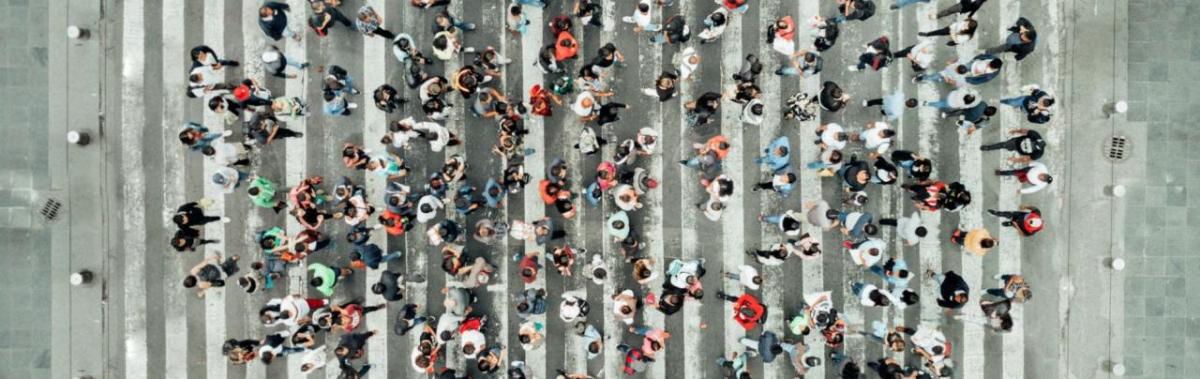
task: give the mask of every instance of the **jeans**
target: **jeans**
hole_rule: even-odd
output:
[[[775,73],[781,76],[799,76],[800,72],[795,67],[789,66],[785,66],[778,69]]]
[[[924,74],[918,75],[915,79],[919,82],[926,81],[930,81],[938,83],[941,83],[945,81],[944,78],[940,72],[936,72],[938,73]]]
[[[541,0],[516,0],[517,4],[532,6],[540,8],[544,8],[546,4]]]
[[[283,58],[285,62],[288,66],[291,66],[301,70],[305,69],[307,67],[307,63],[302,63],[297,60],[291,58],[286,56],[283,57]]]
[[[952,109],[947,100],[939,100],[935,101],[926,103],[926,106],[932,107],[940,110],[945,111]]]
[[[1003,99],[1001,101],[1002,104],[1010,106],[1017,108],[1023,108],[1024,103],[1028,96],[1020,96],[1016,97]]]
[[[856,296],[861,296],[863,291],[865,287],[865,284],[860,282],[853,282],[851,283],[851,287],[852,293]]]
[[[773,224],[778,224],[782,221],[783,215],[771,215],[767,216],[764,216],[763,221],[764,223]]]
[[[828,168],[833,166],[822,161],[812,161],[807,164],[807,168],[814,170],[818,170]]]

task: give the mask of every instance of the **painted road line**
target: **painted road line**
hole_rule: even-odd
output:
[[[125,375],[129,378],[147,378],[147,352],[145,270],[146,238],[145,223],[145,182],[141,131],[145,126],[144,103],[142,97],[145,66],[144,39],[144,5],[142,0],[130,0],[123,4],[122,57],[122,81],[121,168],[125,173],[122,191],[124,199],[122,210],[124,215],[123,232],[123,247],[125,251],[124,280]]]
[[[413,275],[419,274],[424,276],[424,281],[406,283],[406,295],[407,302],[418,305],[418,314],[425,314],[429,316],[437,316],[430,313],[428,289],[428,283],[433,274],[427,271],[427,257],[430,252],[423,231],[420,225],[414,227],[413,231],[404,233],[405,260],[405,274],[407,280]],[[416,25],[421,21],[422,10],[407,6],[400,6],[401,12],[400,25]],[[415,329],[407,333],[408,341],[407,347],[414,348],[419,345],[421,332]],[[408,359],[410,351],[402,351],[400,357],[406,357],[403,372],[414,376],[421,375],[416,373]],[[405,149],[402,154],[406,160],[412,162],[418,154],[409,154],[413,149]],[[426,171],[420,165],[413,164],[413,174]],[[417,94],[413,91],[406,97],[411,100],[417,99]],[[419,41],[420,35],[417,31],[413,31],[413,38]],[[413,148],[419,145],[414,143]],[[401,86],[398,90],[403,91]]]
[[[212,378],[226,378],[229,364],[220,349],[226,337],[226,313],[224,288],[212,288],[205,292],[205,340],[207,377]],[[221,2],[206,2],[204,8],[205,12],[204,23],[204,40],[207,45],[219,53],[224,53],[224,21],[225,4]],[[219,240],[218,243],[204,245],[206,257],[223,254],[224,246],[224,223],[209,223],[204,226],[204,238]],[[204,186],[204,197],[213,201],[209,213],[224,214],[224,196],[220,190],[211,186]],[[204,124],[211,132],[221,133],[225,128],[222,117],[210,111],[206,111],[203,118]],[[206,159],[203,165],[205,178],[211,177],[217,167],[214,161]],[[223,70],[216,73],[218,81],[226,81]]]
[[[258,31],[258,4],[254,2],[243,2],[241,10],[242,33],[243,43],[242,68],[244,77],[262,82],[264,78],[262,66],[258,58],[265,49],[266,43],[265,36]],[[264,328],[256,315],[261,298],[248,294],[243,294],[243,306],[241,311],[245,313],[242,321],[243,325],[243,335],[232,336],[238,338],[254,338],[264,334]],[[263,222],[257,208],[244,200],[241,204],[248,204],[245,208],[248,212],[246,224],[241,234],[242,241],[254,241],[254,234],[262,228]],[[266,366],[259,364],[244,365],[246,378],[259,379],[266,377]],[[262,255],[259,249],[237,252],[243,259],[239,262],[251,262],[260,260]],[[260,162],[252,162],[252,170],[257,172]]]
[[[303,179],[307,164],[307,145],[306,138],[288,138],[283,140],[285,151],[285,176],[283,182],[287,188],[298,185]],[[306,260],[288,267],[287,294],[308,294]],[[292,11],[289,18],[289,27],[301,33],[308,30],[304,24],[305,17],[300,16],[309,5],[303,0],[287,0]],[[285,52],[287,57],[303,62],[307,62],[307,40],[313,36],[307,35],[299,43],[293,39],[287,39]],[[297,79],[285,79],[285,92],[287,97],[305,98],[308,74],[304,73]],[[308,133],[306,117],[297,117],[286,120],[286,125],[289,129],[304,133]],[[287,359],[287,375],[292,378],[300,378],[304,376],[300,371],[300,359]],[[294,236],[302,230],[296,218],[285,216],[286,221],[285,228],[287,235]],[[277,182],[280,178],[267,178]],[[311,104],[309,113],[320,113],[313,112]],[[326,371],[336,371],[326,367]]]
[[[808,261],[801,261],[802,269],[802,288],[804,294],[815,293],[824,290],[823,259]],[[799,140],[798,152],[803,161],[816,160],[820,153],[816,145],[808,142],[812,138],[810,133],[821,124],[821,112],[817,112],[814,119],[807,122],[798,123],[799,133],[809,138]],[[800,178],[800,194],[803,201],[823,199],[822,181],[815,170],[809,170],[801,166],[797,171]],[[798,3],[798,21],[802,23],[819,14],[819,2],[803,1]],[[821,78],[819,73],[801,80],[802,92],[814,97],[819,93]],[[803,229],[829,254],[834,254],[836,248],[827,247],[824,243],[822,229],[806,222]],[[815,337],[804,339],[813,355],[825,358],[825,345],[822,339]],[[825,377],[825,364],[810,369],[808,375],[817,378]],[[801,45],[811,49],[810,38],[805,38]]]
[[[746,156],[755,154],[759,151],[753,146],[745,146],[742,132],[743,128],[736,103],[722,100],[720,115],[720,128],[733,148],[725,161],[723,173],[735,184],[735,188],[727,204],[724,221],[743,216],[744,209],[745,177],[742,170]],[[729,22],[721,41],[721,90],[734,87],[736,83],[731,76],[740,70],[743,54],[741,45],[742,37],[742,16],[734,16],[729,18]],[[722,266],[726,272],[735,272],[744,261],[744,255],[737,253],[745,250],[744,224],[739,219],[734,219],[734,222],[723,222],[722,245],[726,254],[722,254]],[[739,323],[732,322],[734,315],[732,306],[723,305],[725,321],[723,333],[725,352],[740,351],[742,346],[738,340],[746,334]],[[736,296],[742,292],[739,284],[732,281],[723,281],[723,292]]]
[[[959,138],[958,158],[960,181],[967,188],[983,194],[981,152],[979,149],[980,137],[974,135],[968,136],[964,128],[954,128]],[[960,366],[964,379],[983,379],[985,372],[985,350],[983,326],[972,322],[962,322],[963,334],[961,343],[962,361]],[[960,249],[953,254],[961,254],[961,274],[970,287],[980,289],[975,303],[982,299],[984,284],[982,280],[983,259],[966,253]],[[959,211],[960,219],[958,227],[968,230],[982,226],[981,203],[976,200]],[[979,38],[972,38],[966,43],[958,45],[956,50],[961,61],[972,59],[977,51]],[[969,305],[962,309],[962,314],[972,317],[983,315],[979,306]],[[940,124],[945,124],[951,122],[946,120],[934,121]]]
[[[162,74],[163,80],[162,139],[164,172],[163,187],[163,220],[164,230],[171,230],[174,226],[170,219],[173,207],[186,203],[184,174],[185,148],[179,146],[174,132],[184,124],[184,99],[179,89],[184,88],[185,62],[184,33],[162,33]],[[171,341],[165,345],[165,376],[173,378],[187,379],[188,345],[187,301],[191,292],[174,280],[164,280],[165,341]],[[162,7],[162,26],[171,25],[184,19],[184,0],[165,0]],[[166,270],[177,269],[189,270],[190,263],[183,257],[176,256],[173,260],[176,264],[167,266]]]
[[[543,73],[531,62],[536,62],[538,50],[542,47],[544,23],[542,9],[535,7],[524,7],[530,21],[527,32],[521,38],[522,54],[522,100],[529,105],[528,89],[534,85],[543,83]],[[545,170],[544,121],[540,118],[532,117],[526,120],[530,132],[525,139],[525,147],[533,151],[525,157],[525,170],[532,175],[544,175]],[[526,187],[523,195],[524,220],[530,222],[542,219],[545,213],[545,204],[541,202],[537,184]],[[543,376],[547,373],[545,353],[546,344],[541,345],[525,352],[525,362],[536,375]],[[526,286],[528,288],[545,288],[545,276],[549,273],[541,273],[533,283]],[[532,242],[525,242],[525,252],[537,251],[542,248]],[[534,316],[534,319],[542,318],[544,323],[544,316]]]
[[[915,280],[920,287],[921,327],[932,327],[940,323],[940,309],[936,302],[939,293],[938,287],[923,274],[925,270],[942,273],[942,259],[940,243],[940,228],[935,227],[928,230],[928,234],[924,239],[929,242],[919,244],[920,268],[916,272],[921,280]],[[928,107],[920,107],[918,111],[919,119],[919,153],[927,157],[936,157],[939,149],[937,122],[937,111]],[[937,26],[937,21],[928,16],[937,12],[936,4],[928,3],[919,5],[918,20],[918,30],[934,30]],[[924,83],[919,85],[917,97],[920,102],[939,100],[939,95],[934,84]],[[924,225],[941,225],[941,212],[925,212],[921,215]],[[938,166],[934,164],[931,177],[938,178]]]
[[[611,312],[614,307],[612,296],[624,289],[623,284],[628,282],[627,275],[622,275],[626,270],[614,269],[625,265],[614,245],[612,237],[606,232],[602,232],[602,252],[605,263],[609,270],[609,277],[604,283],[603,304],[604,323],[603,334],[610,340],[604,344],[603,365],[602,378],[614,378],[623,377],[622,364],[624,356],[616,347],[626,338],[625,324],[619,322]],[[599,128],[595,131],[599,136],[607,138],[611,137],[609,143],[602,146],[599,153],[602,160],[608,160],[615,155],[615,145],[619,143],[614,135],[604,133],[604,128]],[[602,20],[606,28],[615,27],[616,1],[603,1]],[[608,218],[615,210],[611,197],[606,193],[603,197],[601,207],[602,217],[606,225]],[[528,51],[539,45],[526,45],[524,51]],[[641,312],[648,312],[650,308],[643,308]],[[565,103],[574,99],[563,99]],[[566,117],[576,117],[571,113]]]
[[[571,137],[578,131],[582,130],[583,126],[577,117],[573,117],[570,112],[564,112],[564,132],[560,134],[561,140],[551,142],[551,144],[566,147],[561,150],[570,173],[577,178],[576,188],[570,190],[576,193],[582,193],[587,184],[582,174],[585,169],[579,149],[570,148],[573,143]],[[563,361],[560,366],[568,373],[578,373],[587,372],[587,361],[581,337],[573,333],[570,325],[563,323],[566,333],[563,341]],[[581,196],[576,205],[577,214],[570,220],[564,220],[568,243],[578,254],[584,246],[584,236],[583,221],[587,212],[591,211]],[[587,281],[582,274],[574,274],[568,278],[561,278],[567,293],[573,293],[585,300],[588,298],[588,290]],[[590,29],[584,25],[576,28],[580,54],[588,51],[585,35]],[[583,254],[576,257],[576,267],[590,261],[588,254]],[[610,32],[607,27],[603,34]],[[617,68],[612,67],[610,73]]]
[[[683,195],[679,197],[680,203],[680,255],[682,260],[692,260],[700,258],[698,243],[697,216],[701,211],[695,205],[702,201],[700,191],[697,186],[697,171],[680,166],[678,184]],[[685,301],[682,312],[685,322],[684,327],[685,373],[700,373],[712,368],[712,358],[704,355],[703,337],[706,327],[701,327],[704,322],[701,301]],[[671,122],[678,125],[679,156],[672,157],[672,161],[689,159],[694,152],[693,143],[694,138],[683,116],[687,114],[685,104],[695,98],[696,92],[692,81],[683,80],[678,82],[678,93],[675,100],[671,100],[679,109],[679,118]],[[685,1],[680,3],[680,14],[685,16],[693,13],[693,2]],[[701,65],[711,65],[716,63],[702,61]],[[668,71],[676,67],[662,67]]]
[[[369,373],[372,378],[383,378],[387,376],[389,363],[388,340],[391,334],[389,328],[389,308],[368,314],[366,322],[367,330],[376,330],[381,331],[367,342],[368,361],[373,367]],[[362,91],[366,93],[386,83],[386,60],[385,49],[391,45],[382,36],[371,37],[364,35],[363,80]],[[376,107],[366,105],[363,99],[364,120],[363,135],[363,146],[368,150],[386,152],[387,146],[381,143],[381,139],[385,133],[387,114]],[[390,264],[386,264],[378,270],[367,269],[363,292],[366,296],[366,305],[380,304],[388,302],[382,297],[370,291],[370,287],[380,279],[382,271],[387,269]],[[379,175],[365,175],[367,199],[382,199],[387,179]],[[386,253],[391,252],[388,245],[388,234],[377,232],[370,235],[371,242],[377,245]],[[366,4],[370,6],[380,15],[386,15],[386,2],[382,0],[367,0]]]
[[[775,285],[763,285],[760,290],[764,303],[773,314],[768,319],[762,330],[770,330],[782,336],[786,336],[784,318],[784,287]],[[779,115],[781,111],[781,81],[793,78],[775,76],[764,73],[761,88],[764,94],[764,115]],[[780,117],[765,117],[762,125],[757,127],[759,146],[753,151],[759,151],[773,140],[783,134]],[[763,378],[770,379],[791,378],[795,376],[787,357],[781,357],[770,364],[763,363]],[[783,15],[779,0],[764,0],[759,11],[759,25],[764,27],[774,22],[776,17]],[[768,190],[757,192],[760,212],[766,212],[785,208],[784,199],[778,194]],[[751,264],[757,266],[765,284],[785,280],[783,265],[764,266],[756,262]],[[766,62],[784,62],[789,58],[775,52],[771,45],[759,42],[758,56]],[[760,227],[758,243],[764,245],[778,242],[782,240],[778,232],[770,228]],[[765,173],[760,169],[751,172],[756,176],[751,176],[742,186],[744,191],[765,176],[769,178],[772,173]],[[726,255],[731,253],[739,255],[739,251],[726,251]],[[749,124],[742,126],[751,129],[756,128]],[[771,68],[772,63],[763,63]],[[799,139],[788,139],[799,143]]]
[[[509,309],[512,305],[508,301],[509,264],[513,264],[508,256],[510,239],[505,236],[500,236],[498,246],[488,245],[489,252],[499,251],[499,254],[490,253],[491,262],[497,266],[497,272],[493,277],[498,279],[497,283],[489,285],[489,291],[493,285],[500,287],[502,291],[493,295],[490,307],[495,316],[496,338],[493,344],[503,341],[508,346],[516,346],[508,342],[509,330]],[[500,55],[512,61],[503,68],[502,75],[495,79],[500,81],[500,92],[506,96],[511,94],[508,78],[508,74],[514,67],[526,64],[520,57],[513,58],[508,45],[511,37],[503,32],[499,37],[499,51]],[[509,194],[505,193],[505,204],[498,211],[499,219],[509,223],[508,209],[511,204],[506,201]],[[508,162],[505,157],[500,157],[499,162],[499,171],[492,171],[502,173]],[[506,12],[494,12],[503,26]],[[502,369],[506,369],[508,363],[511,359],[511,355],[502,361]],[[518,45],[516,51],[522,50]],[[500,7],[506,11],[505,7]]]

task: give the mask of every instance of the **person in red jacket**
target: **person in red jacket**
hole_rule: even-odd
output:
[[[767,309],[759,300],[749,293],[744,293],[738,297],[734,297],[723,292],[718,292],[716,297],[734,303],[734,320],[739,323],[742,327],[748,331],[752,329],[758,324],[765,323],[767,314]]]
[[[1032,206],[1025,205],[1020,207],[1018,211],[997,211],[989,208],[988,212],[993,215],[1007,220],[1002,222],[1002,226],[1013,227],[1023,236],[1031,236],[1039,232],[1044,226],[1043,220],[1039,209]]]
[[[579,46],[576,40],[570,32],[565,30],[558,33],[555,44],[555,60],[561,62],[576,58],[578,54]]]

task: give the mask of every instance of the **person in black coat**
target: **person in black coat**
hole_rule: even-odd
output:
[[[987,49],[985,53],[994,55],[1006,52],[1011,52],[1016,54],[1015,59],[1021,60],[1034,51],[1037,41],[1037,34],[1033,24],[1022,16],[1016,21],[1015,25],[1009,28],[1010,33],[1002,44]]]
[[[381,296],[388,301],[398,301],[403,299],[405,290],[403,282],[403,277],[399,274],[386,270],[381,273],[381,277],[377,283],[373,284],[371,288],[372,292]]]
[[[937,300],[938,305],[944,308],[951,309],[960,309],[969,301],[969,287],[965,280],[959,275],[953,271],[948,271],[943,274],[929,273],[932,278],[939,283],[940,296]]]
[[[263,4],[259,10],[259,25],[265,35],[276,41],[280,40],[285,37],[289,37],[299,41],[302,37],[293,31],[288,26],[288,20],[286,12],[290,10],[289,4],[274,1],[270,1]]]

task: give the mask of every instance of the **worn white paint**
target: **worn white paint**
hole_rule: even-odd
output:
[[[226,338],[226,309],[224,288],[211,288],[205,292],[205,339],[207,378],[226,378],[228,371],[228,361],[221,352],[222,345]],[[219,54],[224,54],[224,21],[225,4],[221,2],[205,2],[204,7],[204,39],[206,44]],[[203,231],[204,238],[219,240],[218,243],[204,245],[205,256],[225,256],[224,247],[225,232],[224,223],[216,222],[205,225]],[[213,186],[204,186],[205,198],[212,200],[212,206],[205,212],[211,214],[224,214],[224,194]],[[225,130],[224,122],[220,116],[211,111],[205,109],[203,122],[209,131],[219,133]],[[204,178],[209,178],[218,167],[214,160],[204,159]],[[226,73],[222,70],[217,72],[218,80],[226,80]]]
[[[125,174],[122,192],[124,199],[122,206],[123,213],[124,283],[125,375],[129,378],[147,378],[146,304],[145,271],[146,238],[144,209],[145,203],[145,180],[141,131],[145,123],[143,96],[145,32],[144,27],[144,5],[142,0],[131,0],[124,3],[122,16],[124,20],[122,35],[122,79],[121,168]]]
[[[175,206],[185,203],[184,158],[186,148],[179,146],[175,131],[180,129],[184,121],[184,97],[179,89],[185,87],[185,51],[183,33],[162,33],[162,76],[163,84],[162,129],[162,161],[164,166],[162,224],[165,230],[172,230],[175,226],[170,219]],[[165,341],[172,341],[164,346],[165,362],[165,373],[168,377],[186,379],[188,375],[187,371],[188,329],[186,304],[191,297],[190,290],[183,288],[177,280],[163,280],[165,317],[164,328]],[[162,7],[162,25],[169,25],[184,19],[184,0],[165,0]],[[185,257],[175,256],[167,267],[175,266],[189,268],[192,263],[184,261]]]

